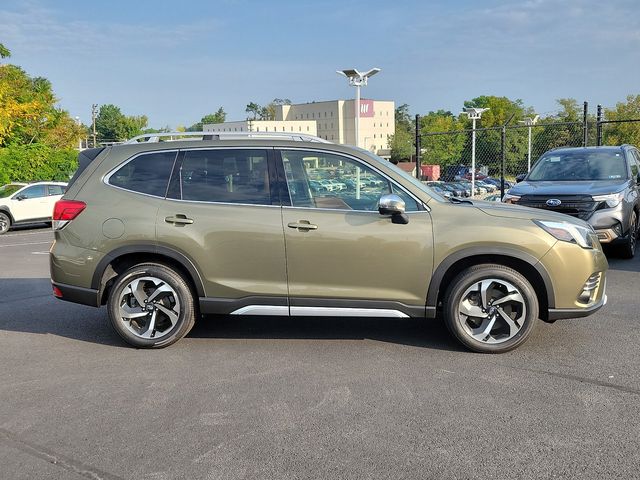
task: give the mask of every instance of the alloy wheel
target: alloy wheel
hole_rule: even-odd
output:
[[[458,305],[458,320],[464,332],[473,339],[479,342],[487,344],[496,344],[505,342],[516,336],[524,325],[527,313],[526,303],[522,294],[512,283],[499,278],[489,278],[478,281],[464,291]]]
[[[162,280],[151,276],[132,279],[122,290],[119,299],[118,316],[128,330],[139,338],[148,339],[156,339],[164,337],[172,331],[179,320],[181,304],[177,293],[169,284]]]

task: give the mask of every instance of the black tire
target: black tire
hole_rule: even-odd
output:
[[[161,264],[149,263],[144,263],[131,268],[118,277],[110,291],[107,303],[108,314],[110,322],[115,331],[130,345],[140,348],[163,348],[175,343],[189,333],[195,322],[197,311],[193,293],[187,280],[179,273],[171,268]],[[142,278],[152,278],[159,281],[158,285],[166,285],[172,292],[166,297],[155,302],[164,302],[170,306],[172,298],[179,307],[176,320],[171,327],[167,327],[166,333],[161,332],[161,336],[154,338],[144,338],[133,331],[132,321],[138,322],[138,319],[126,321],[121,315],[122,295],[129,296],[130,301],[134,294],[129,289],[130,294],[124,291],[134,281],[147,282]],[[171,323],[169,317],[159,312],[158,317],[164,317],[165,323]],[[136,306],[130,307],[143,312],[147,311],[132,300]],[[136,322],[135,327],[139,327]]]
[[[8,232],[11,226],[11,218],[6,213],[2,212],[0,212],[0,235],[2,235]]]
[[[513,349],[525,342],[532,330],[539,315],[539,302],[535,291],[528,280],[516,270],[502,265],[490,264],[481,264],[469,268],[461,272],[451,283],[444,297],[444,318],[448,329],[461,343],[471,350],[480,353],[502,353]],[[461,311],[466,305],[470,305],[484,317],[465,316]],[[487,282],[486,305],[482,303],[480,289],[476,295],[474,289],[484,285],[483,281]],[[519,296],[517,301],[501,303],[500,298],[515,296],[514,290]],[[488,334],[483,331],[482,325],[493,325]],[[483,332],[475,337],[471,332],[475,329]],[[504,320],[503,314],[507,314],[511,320],[511,324]],[[493,324],[489,322],[493,314],[496,318]],[[486,336],[483,340],[478,340],[478,336]]]
[[[625,242],[617,247],[617,252],[619,256],[625,259],[630,259],[634,258],[637,245],[638,233],[638,216],[636,212],[637,211],[633,211],[631,216],[630,223],[628,238]]]

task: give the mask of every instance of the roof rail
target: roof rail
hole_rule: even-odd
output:
[[[166,132],[142,134],[127,140],[124,144],[147,143],[156,143],[162,141],[171,141],[206,140],[227,140],[250,139],[279,139],[323,143],[333,143],[316,136],[299,133],[273,132],[179,132]],[[192,137],[201,137],[199,138],[190,138]]]

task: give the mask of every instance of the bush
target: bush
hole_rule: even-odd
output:
[[[0,185],[12,182],[59,181],[68,181],[78,167],[77,159],[78,151],[70,149],[57,149],[41,144],[33,144],[31,145],[12,145],[0,149]]]

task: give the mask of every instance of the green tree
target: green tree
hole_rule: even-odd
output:
[[[0,44],[0,58],[7,58],[11,56],[11,53],[9,49],[5,47],[1,42]]]
[[[99,141],[123,141],[141,134],[149,121],[146,116],[127,116],[122,113],[119,107],[112,104],[107,104],[101,106],[98,114],[96,118],[96,129]]]
[[[395,133],[389,137],[389,143],[391,151],[391,160],[398,161],[410,160],[415,151],[414,140],[414,125],[411,119],[409,111],[409,105],[402,104],[395,109]]]
[[[226,119],[226,113],[222,106],[214,113],[208,114],[202,117],[200,121],[194,124],[187,128],[187,131],[195,132],[202,131],[204,124],[212,124],[223,123]]]
[[[42,143],[60,148],[69,147],[75,147],[83,134],[83,129],[74,122],[67,112],[56,106],[57,100],[53,92],[52,85],[47,79],[40,77],[30,77],[24,70],[14,65],[0,65],[0,146],[12,144],[20,145],[38,143]]]
[[[429,164],[437,164],[443,166],[459,164],[465,144],[466,134],[460,131],[464,129],[464,122],[450,112],[451,111],[438,110],[421,117],[420,126],[421,131],[422,163]],[[437,132],[452,132],[447,134],[437,135],[428,135]]]
[[[632,144],[636,146],[640,146],[640,121],[636,122],[605,124],[603,127],[604,144],[611,145]],[[605,120],[623,120],[640,119],[640,95],[628,95],[625,102],[618,102],[615,107],[611,109],[605,109]]]
[[[254,102],[250,102],[246,107],[245,112],[248,114],[253,115],[252,120],[256,120],[261,113],[262,111],[262,107],[258,104]]]
[[[480,96],[464,103],[464,107],[489,108],[489,110],[483,113],[480,121],[475,127],[479,129],[492,128],[488,130],[479,130],[476,135],[476,164],[479,168],[486,167],[491,175],[499,174],[501,167],[501,131],[500,127],[508,122],[510,126],[517,125],[519,121],[528,116],[534,115],[534,108],[526,107],[520,99],[512,100],[506,97],[488,96]],[[507,174],[517,174],[526,169],[528,146],[528,131],[524,128],[510,129],[507,136],[505,165]],[[463,155],[464,164],[471,165],[471,135],[468,136]],[[472,127],[471,121],[462,116],[467,130]]]

